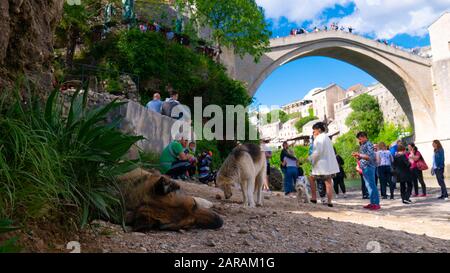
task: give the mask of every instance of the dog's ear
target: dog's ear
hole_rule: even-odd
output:
[[[176,182],[165,176],[161,176],[161,177],[156,183],[154,188],[154,192],[158,195],[163,196],[176,191],[180,189],[180,187]]]

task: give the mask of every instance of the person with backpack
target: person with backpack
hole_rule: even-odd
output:
[[[178,101],[179,94],[178,96],[178,92],[174,91],[170,86],[169,89],[170,98],[166,99],[166,101],[162,104],[161,109],[161,114],[175,119],[181,119],[182,117],[182,113],[179,114],[181,115],[175,116],[174,115],[173,110],[175,109],[174,108],[182,104]]]
[[[406,152],[406,148],[401,143],[397,148],[397,152],[393,162],[393,166],[396,178],[398,183],[400,183],[400,187],[402,202],[405,204],[412,204],[412,201],[410,200],[412,189],[412,180],[413,178],[411,169],[411,164],[407,157]]]

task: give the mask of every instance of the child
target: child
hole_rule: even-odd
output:
[[[207,152],[203,152],[199,158],[198,161],[199,181],[204,184],[215,181],[215,177],[214,173],[211,173],[210,168],[211,163],[212,165],[212,157],[213,155],[211,151]]]

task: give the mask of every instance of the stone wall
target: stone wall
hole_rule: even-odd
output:
[[[161,153],[166,146],[173,140],[172,129],[178,121],[151,111],[137,103],[129,100],[128,103],[120,107],[115,114],[123,118],[122,122],[120,126],[121,130],[132,135],[141,135],[145,137],[145,140],[139,142],[137,146],[145,152]],[[190,128],[188,124],[185,125]]]
[[[115,100],[126,103],[111,113],[109,117],[111,121],[116,118],[121,117],[122,121],[119,127],[122,131],[129,134],[138,136],[140,135],[145,137],[145,139],[137,143],[137,147],[144,152],[161,153],[163,150],[173,139],[171,131],[177,120],[158,114],[147,109],[139,103],[129,99],[124,96],[117,96],[107,93],[101,93],[89,91],[88,96],[88,103],[89,107],[94,108],[100,107],[109,103]],[[71,98],[76,91],[75,89],[70,89],[63,92],[63,98],[64,108],[66,112],[69,110]],[[131,149],[129,158],[136,159],[138,155],[138,149]],[[191,128],[189,124],[183,122],[184,128]]]

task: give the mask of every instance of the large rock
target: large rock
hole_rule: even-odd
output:
[[[283,177],[281,171],[276,168],[272,167],[270,168],[269,185],[269,186],[272,191],[281,191],[283,188]]]
[[[0,87],[9,86],[13,85],[20,74],[25,75],[34,85],[43,90],[50,90],[52,85],[52,78],[51,64],[53,56],[53,33],[62,15],[64,0],[46,0],[42,1],[30,0],[0,0]]]

